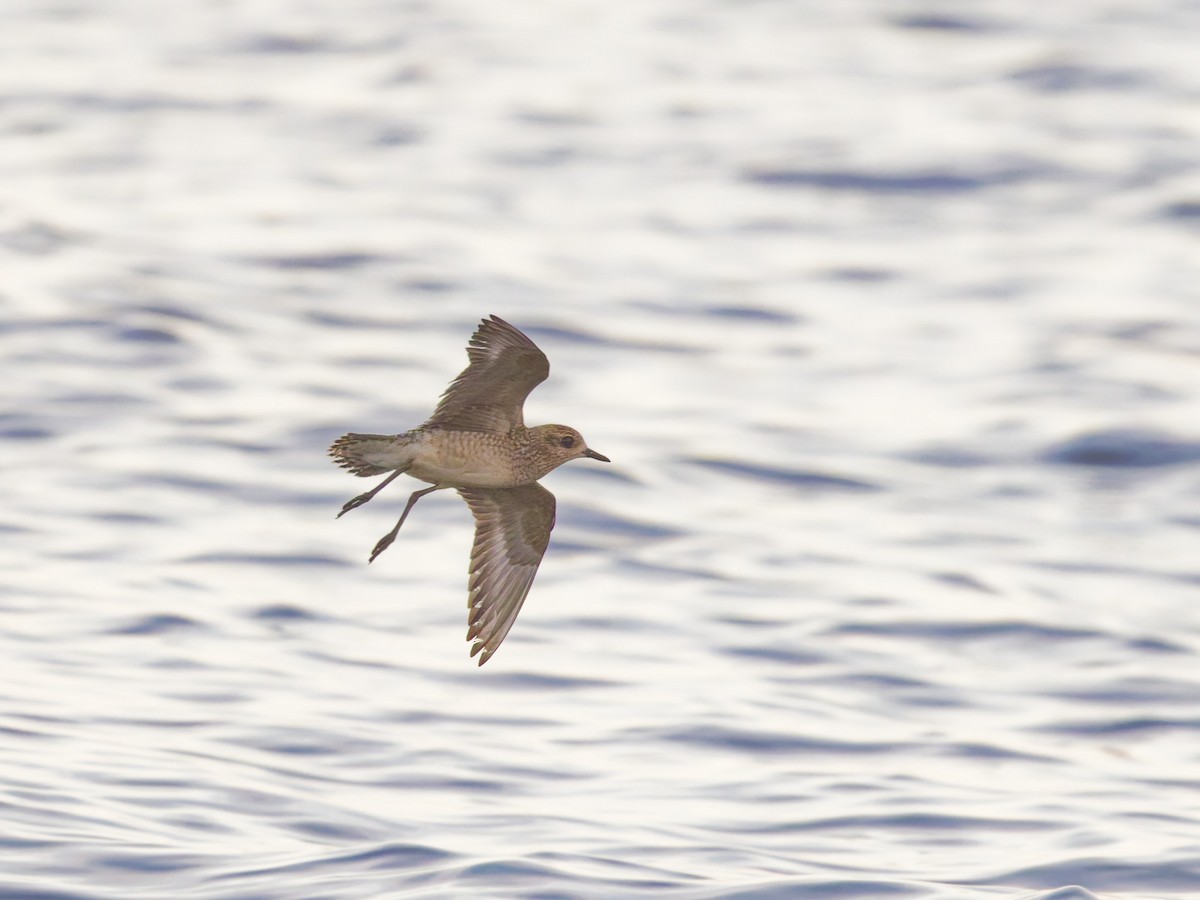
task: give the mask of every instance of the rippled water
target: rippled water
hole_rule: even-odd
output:
[[[1200,896],[1200,215],[1195,4],[642,3],[113,3],[9,5],[0,85],[0,358],[4,363],[0,733],[0,896],[13,898],[750,897],[1080,900]],[[450,494],[422,500],[395,546],[369,568],[365,558],[408,494],[400,485],[341,521],[333,514],[364,487],[325,459],[328,441],[346,430],[391,432],[418,424],[465,361],[463,345],[480,317],[495,312],[526,330],[551,357],[552,378],[530,398],[528,420],[569,422],[615,464],[570,464],[545,479],[559,499],[559,527],[528,604],[500,653],[479,670],[463,642],[470,513]]]

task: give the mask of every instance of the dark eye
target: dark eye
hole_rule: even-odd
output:
[[[566,436],[561,438],[559,442],[562,447],[568,449],[572,448],[575,444],[575,438],[571,436]]]

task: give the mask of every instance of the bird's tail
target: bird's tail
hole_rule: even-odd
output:
[[[349,470],[356,476],[365,477],[375,476],[394,469],[405,470],[412,462],[402,450],[405,435],[387,435],[348,433],[335,440],[328,452],[337,464]]]

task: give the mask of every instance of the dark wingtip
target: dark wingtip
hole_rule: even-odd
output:
[[[477,641],[470,649],[469,657],[474,657],[480,655],[477,665],[482,666],[492,656],[491,652],[486,651],[485,644],[481,641]],[[484,651],[481,656],[480,653],[481,651]]]

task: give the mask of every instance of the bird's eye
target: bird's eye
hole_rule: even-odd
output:
[[[561,438],[559,442],[562,447],[568,449],[573,448],[575,441],[574,437],[570,436],[566,436]]]

